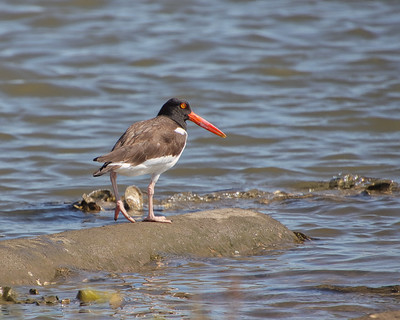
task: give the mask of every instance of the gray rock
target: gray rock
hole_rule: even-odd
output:
[[[136,272],[154,260],[154,256],[173,255],[191,255],[199,257],[208,257],[249,255],[261,253],[267,250],[290,247],[299,242],[295,234],[280,223],[267,215],[253,211],[231,208],[208,211],[198,212],[171,217],[174,223],[168,224],[143,222],[137,223],[121,223],[88,229],[64,232],[56,234],[39,236],[32,238],[5,240],[0,242],[0,285],[26,285],[30,284],[39,285],[56,280],[59,276],[60,270],[64,270],[63,276],[68,275],[68,270],[79,270],[119,272]]]

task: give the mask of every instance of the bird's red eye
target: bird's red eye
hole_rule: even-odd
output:
[[[183,102],[183,103],[180,104],[180,107],[183,109],[187,108],[187,104]]]

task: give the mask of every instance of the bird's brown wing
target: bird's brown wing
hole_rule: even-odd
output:
[[[176,156],[180,154],[186,143],[186,136],[173,131],[179,126],[173,120],[163,117],[156,117],[156,118],[136,123],[129,127],[116,143],[110,153],[95,158],[94,161],[103,162],[103,166],[93,174],[98,176],[117,168],[116,166],[108,166],[112,163],[128,163],[134,166],[144,162],[149,159],[165,156]]]

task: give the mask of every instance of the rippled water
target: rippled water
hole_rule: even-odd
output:
[[[398,298],[388,295],[343,293],[320,289],[322,284],[378,287],[399,283],[399,192],[371,195],[312,189],[320,180],[325,182],[342,173],[399,181],[400,135],[400,41],[398,32],[400,8],[398,1],[254,1],[229,1],[209,2],[195,0],[187,4],[174,0],[158,2],[140,1],[35,1],[18,3],[10,0],[0,3],[0,200],[0,235],[5,239],[114,223],[111,211],[94,216],[72,209],[72,203],[91,190],[110,186],[107,178],[92,178],[96,165],[91,159],[108,151],[123,131],[133,122],[153,117],[168,98],[178,96],[188,100],[196,112],[215,124],[228,134],[228,139],[221,139],[189,123],[189,143],[177,167],[162,175],[156,187],[156,199],[165,199],[177,193],[189,191],[201,194],[224,190],[245,191],[253,188],[266,192],[278,190],[302,194],[312,193],[312,197],[264,203],[246,198],[206,204],[210,206],[234,206],[256,209],[269,214],[291,228],[318,239],[290,250],[258,257],[242,257],[233,259],[187,260],[178,257],[145,273],[128,275],[87,275],[88,279],[102,278],[90,284],[105,290],[121,291],[125,300],[125,308],[113,310],[105,303],[80,308],[76,301],[66,307],[8,306],[1,309],[1,316],[27,319],[42,315],[74,319],[78,313],[84,319],[134,316],[176,318],[288,318],[332,319],[356,317],[371,312],[398,308]],[[78,279],[43,290],[74,298],[77,290],[86,284]],[[120,188],[133,183],[145,190],[149,177],[119,178]],[[162,214],[173,215],[203,207],[189,202],[187,208],[165,210]]]

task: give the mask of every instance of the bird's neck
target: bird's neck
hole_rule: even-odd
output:
[[[172,116],[158,115],[160,116],[164,116],[176,122],[179,126],[180,127],[184,129],[186,132],[187,128],[187,125],[184,118],[182,117]]]

